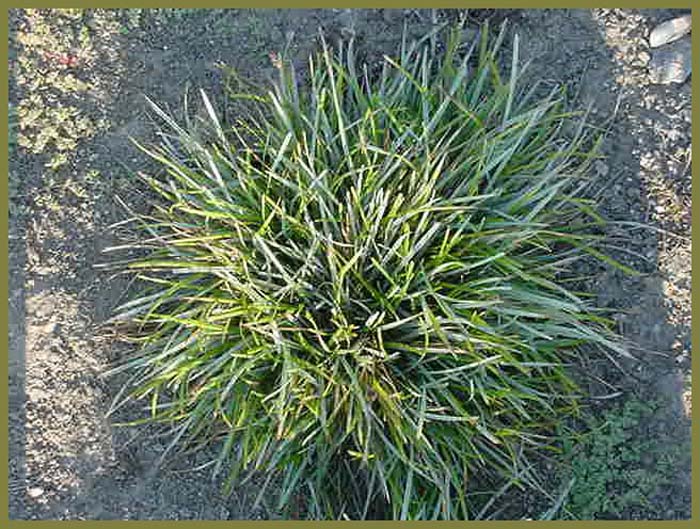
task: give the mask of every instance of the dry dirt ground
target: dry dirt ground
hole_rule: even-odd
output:
[[[150,434],[150,429],[115,428],[104,416],[117,387],[99,376],[120,348],[100,325],[123,297],[128,284],[93,267],[106,258],[100,252],[116,240],[110,225],[127,215],[113,200],[117,194],[134,208],[144,207],[145,198],[133,186],[130,170],[144,169],[146,162],[127,138],[148,139],[152,133],[143,94],[179,112],[186,88],[203,88],[224,107],[221,87],[229,67],[264,84],[275,72],[268,55],[289,43],[301,70],[308,53],[316,48],[319,27],[330,41],[354,31],[367,60],[376,61],[396,48],[405,22],[411,34],[422,35],[436,22],[467,15],[467,32],[485,18],[508,22],[509,34],[519,33],[523,57],[532,59],[531,76],[546,85],[565,84],[573,106],[593,105],[593,119],[609,128],[602,161],[598,163],[603,211],[611,220],[609,253],[644,273],[632,278],[607,268],[599,268],[589,282],[601,305],[614,309],[621,333],[638,343],[641,361],[625,366],[626,374],[613,380],[614,386],[590,387],[593,395],[622,393],[617,399],[593,400],[603,418],[621,401],[655,402],[636,431],[657,446],[634,464],[635,474],[602,482],[603,494],[627,494],[638,485],[645,498],[601,507],[590,516],[620,518],[686,518],[690,512],[688,389],[690,362],[690,84],[663,86],[650,84],[648,33],[655,24],[683,12],[676,10],[525,10],[456,12],[419,10],[119,10],[11,11],[10,68],[11,90],[9,363],[10,369],[10,518],[19,519],[222,519],[275,517],[262,500],[256,506],[254,486],[224,498],[204,467],[208,454],[181,457],[160,469],[153,465],[169,441]],[[540,502],[526,498],[491,516],[537,517]],[[567,477],[565,470],[551,472],[553,494]],[[605,451],[591,458],[619,456]],[[556,516],[576,516],[564,508]]]

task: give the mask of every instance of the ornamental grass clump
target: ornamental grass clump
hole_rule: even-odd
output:
[[[234,124],[221,123],[205,95],[208,133],[179,125],[154,104],[167,126],[161,145],[144,148],[164,169],[160,174],[142,177],[163,197],[148,215],[140,215],[141,255],[127,264],[150,288],[122,307],[120,318],[141,346],[116,369],[132,373],[128,396],[147,400],[153,420],[173,426],[175,443],[217,443],[221,453],[212,466],[235,486],[251,475],[265,475],[282,507],[303,496],[306,517],[445,519],[474,517],[477,504],[471,484],[513,479],[529,454],[548,449],[550,429],[576,408],[579,391],[567,371],[582,353],[626,354],[604,318],[564,282],[572,261],[595,250],[601,220],[584,191],[589,187],[588,165],[595,155],[584,125],[566,126],[575,116],[564,111],[557,92],[536,100],[537,89],[523,91],[516,83],[520,75],[517,38],[506,75],[497,62],[503,31],[493,44],[484,30],[475,42],[460,43],[460,31],[451,31],[438,51],[439,32],[402,48],[376,75],[355,62],[352,42],[332,54],[327,45],[309,65],[309,85],[299,86],[291,66],[279,60],[280,82],[266,95],[232,95],[246,111]]]

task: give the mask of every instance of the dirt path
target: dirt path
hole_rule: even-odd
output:
[[[624,223],[607,227],[610,255],[643,274],[635,278],[604,266],[589,271],[588,290],[597,294],[598,306],[612,309],[620,332],[640,348],[634,352],[641,361],[625,366],[626,374],[605,372],[606,379],[615,383],[615,388],[596,383],[589,388],[592,395],[622,394],[616,399],[590,402],[601,418],[598,425],[619,422],[629,424],[630,439],[615,439],[615,433],[589,444],[590,451],[580,461],[603,476],[588,477],[580,472],[576,477],[585,479],[573,488],[571,495],[580,494],[582,504],[595,499],[586,489],[600,487],[599,496],[627,496],[631,500],[600,508],[600,518],[649,519],[689,518],[690,514],[690,425],[688,414],[690,367],[690,226],[691,184],[690,161],[690,84],[656,86],[650,81],[648,33],[656,24],[684,13],[677,10],[522,10],[510,17],[523,42],[524,55],[533,57],[535,77],[543,81],[565,84],[579,109],[591,105],[593,122],[604,123],[608,117],[614,116],[602,150],[607,157],[596,164],[601,189],[600,206],[607,219]],[[632,223],[645,224],[652,229],[641,229]],[[633,497],[638,490],[645,500]]]
[[[421,35],[431,27],[431,12],[410,10],[216,11],[179,10],[53,11],[12,11],[11,100],[25,126],[11,157],[10,282],[10,517],[25,519],[225,519],[275,516],[263,503],[252,510],[256,492],[250,487],[224,499],[206,469],[184,472],[207,462],[206,454],[181,459],[160,471],[154,465],[169,440],[151,436],[146,429],[112,428],[104,416],[116,388],[98,377],[119,349],[100,327],[129,285],[92,267],[103,259],[101,250],[116,241],[111,224],[125,217],[112,198],[117,193],[133,207],[144,207],[127,169],[143,169],[145,161],[128,141],[129,135],[146,140],[151,133],[143,93],[179,112],[186,87],[203,88],[223,106],[221,87],[226,78],[226,65],[263,83],[275,74],[268,53],[280,50],[292,36],[290,49],[301,70],[322,26],[328,40],[354,32],[368,60],[375,61],[398,44],[405,20],[412,34]],[[628,278],[601,268],[592,279],[603,305],[616,308],[622,332],[642,346],[668,355],[646,355],[629,380],[620,382],[623,392],[663,401],[647,430],[661,442],[684,443],[690,437],[682,403],[683,383],[690,370],[690,167],[690,85],[650,86],[645,71],[646,36],[653,23],[674,15],[674,11],[641,12],[626,10],[525,10],[496,13],[520,34],[524,55],[533,59],[532,71],[546,84],[565,83],[582,103],[592,103],[601,118],[612,114],[621,93],[620,104],[605,150],[609,156],[599,167],[601,182],[609,185],[604,206],[611,218],[646,223],[683,235],[679,238],[617,226],[622,251],[611,250],[622,260],[646,272],[641,278]],[[663,519],[689,516],[689,468],[674,459],[672,471],[680,477],[674,489],[649,509]],[[644,517],[645,513],[631,508],[619,517]],[[523,509],[519,516],[537,516]]]

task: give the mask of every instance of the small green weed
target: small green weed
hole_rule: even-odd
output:
[[[565,457],[570,460],[574,484],[570,491],[566,509],[574,518],[591,519],[629,518],[632,512],[639,518],[657,518],[655,495],[675,482],[680,462],[690,454],[690,447],[658,433],[650,435],[650,431],[654,431],[655,417],[661,406],[661,401],[642,401],[633,397],[622,404],[606,412],[599,418],[590,418],[587,432],[581,436],[578,443],[565,445]]]
[[[17,106],[18,129],[17,143],[31,153],[48,155],[47,167],[56,170],[67,163],[70,152],[74,151],[80,141],[92,137],[104,124],[99,120],[95,120],[82,108],[85,95],[96,89],[92,81],[91,69],[98,56],[90,29],[82,20],[87,16],[83,9],[50,9],[46,10],[28,9],[24,11],[24,20],[16,35],[20,51],[17,60],[18,67],[16,82],[21,96]],[[93,15],[100,18],[100,38],[105,39],[116,29],[105,11],[99,11]]]
[[[13,217],[20,215],[24,212],[24,208],[22,204],[22,196],[21,181],[11,169],[8,173],[8,195],[9,214]],[[17,146],[17,142],[18,120],[15,108],[8,102],[8,159],[12,156]]]

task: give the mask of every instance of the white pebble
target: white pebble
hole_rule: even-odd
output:
[[[27,490],[27,492],[28,496],[32,498],[37,498],[44,494],[44,489],[40,487],[32,487]]]

